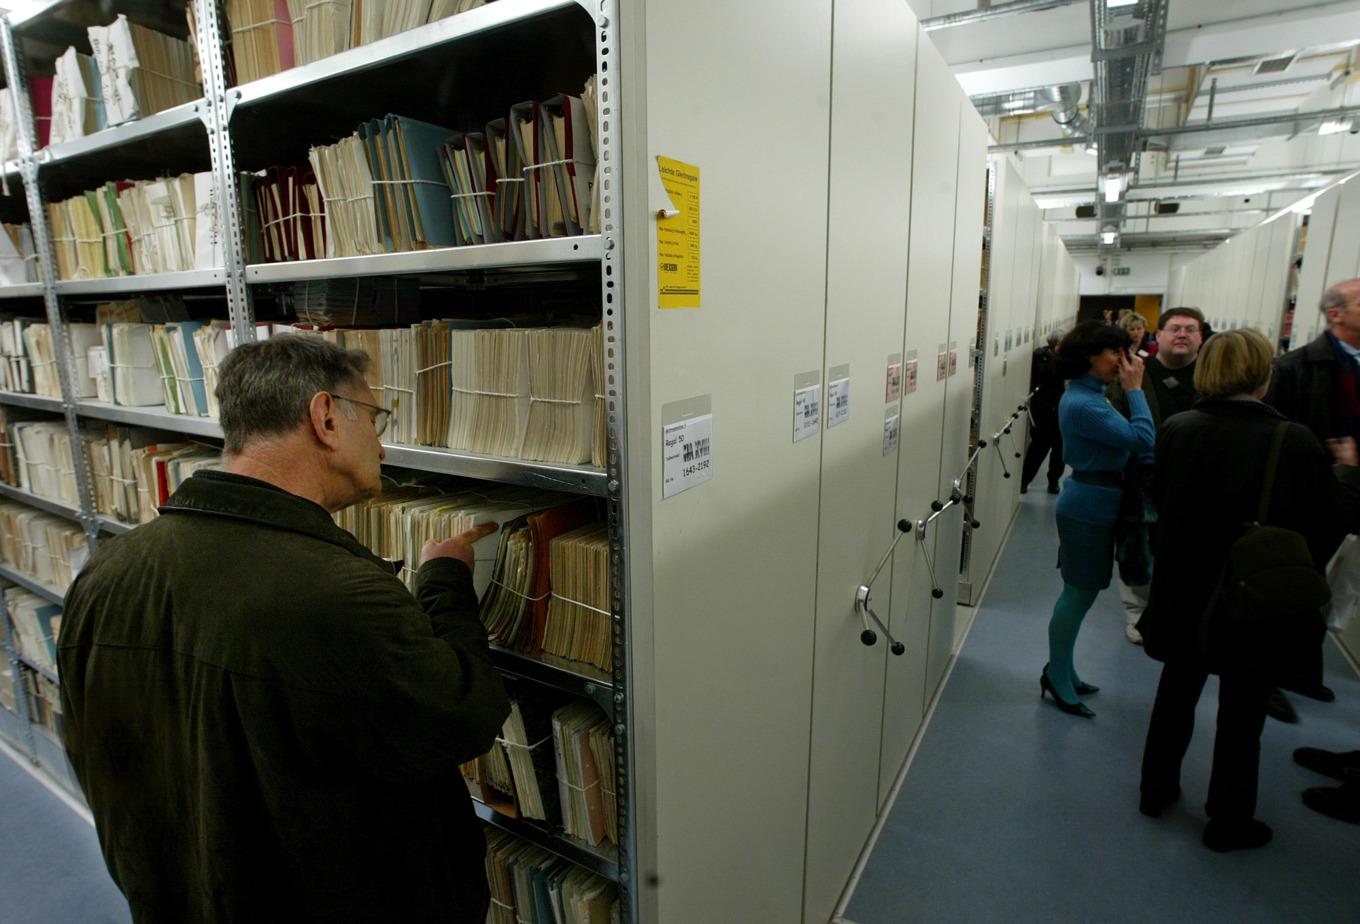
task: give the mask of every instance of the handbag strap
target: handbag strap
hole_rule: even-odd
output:
[[[1256,519],[1256,523],[1265,524],[1284,440],[1289,424],[1287,420],[1278,423],[1274,431],[1263,481],[1261,496]]]

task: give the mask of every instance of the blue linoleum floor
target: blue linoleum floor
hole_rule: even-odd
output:
[[[1215,855],[1200,844],[1218,690],[1214,678],[1206,688],[1181,780],[1186,795],[1175,809],[1155,821],[1137,813],[1139,761],[1160,666],[1123,638],[1123,610],[1113,587],[1099,596],[1078,640],[1077,665],[1083,679],[1102,687],[1088,702],[1098,716],[1090,721],[1068,716],[1039,699],[1038,675],[1046,659],[1046,624],[1059,589],[1052,495],[1026,494],[1006,549],[898,798],[845,914],[854,923],[965,922],[1349,922],[1360,920],[1360,828],[1318,815],[1303,805],[1298,794],[1306,786],[1337,785],[1292,763],[1291,751],[1305,745],[1337,750],[1360,749],[1360,680],[1335,645],[1326,645],[1327,682],[1338,694],[1332,705],[1290,696],[1302,720],[1295,726],[1268,720],[1263,736],[1258,815],[1275,829],[1275,841],[1261,850]]]
[[[7,924],[123,924],[132,920],[126,903],[107,873],[93,827],[5,755],[0,752],[0,922]]]

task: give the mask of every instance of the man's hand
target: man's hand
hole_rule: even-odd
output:
[[[443,540],[430,540],[424,543],[421,552],[421,565],[438,558],[452,558],[462,562],[471,570],[474,566],[475,558],[472,546],[475,542],[497,531],[500,526],[495,523],[487,523],[476,526],[454,538]]]
[[[1119,376],[1122,389],[1126,392],[1142,388],[1144,365],[1142,359],[1137,356],[1125,353],[1121,360],[1119,368]]]
[[[1360,458],[1358,458],[1356,442],[1351,436],[1337,439],[1328,439],[1327,443],[1332,452],[1335,464],[1350,466],[1360,465]]]

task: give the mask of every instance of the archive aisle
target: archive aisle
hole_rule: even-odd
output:
[[[389,558],[406,557],[391,523],[443,529],[465,516],[505,519],[511,525],[479,555],[485,616],[518,706],[496,750],[463,769],[490,834],[495,920],[542,919],[542,908],[519,907],[507,858],[525,849],[583,909],[617,905],[622,921],[829,920],[952,659],[975,395],[983,368],[1007,383],[986,389],[978,426],[995,427],[1040,331],[1076,313],[1069,262],[1020,210],[1020,182],[996,181],[1010,210],[983,230],[989,196],[987,130],[906,5],[894,0],[738,5],[701,0],[494,0],[328,18],[240,2],[101,11],[58,0],[3,27],[9,106],[17,140],[0,209],[12,232],[1,339],[6,432],[26,435],[3,503],[40,512],[78,535],[66,561],[153,516],[156,503],[197,467],[221,464],[211,388],[215,365],[235,343],[286,333],[325,337],[379,355],[372,383],[395,412],[385,458],[394,487],[375,508],[341,521]],[[24,597],[8,613],[15,706],[0,727],[60,779],[59,715],[41,711],[59,680],[36,655],[53,632]],[[188,100],[136,97],[136,119],[119,116],[140,63],[101,71],[101,28],[161,50],[187,48],[196,68],[177,66],[175,86],[202,81]],[[984,240],[1028,275],[979,315]],[[970,512],[1000,539],[1015,499],[993,500],[984,454]],[[62,590],[6,560],[0,575],[52,605]],[[56,142],[42,132],[46,106],[68,113]],[[533,560],[547,584],[509,580]],[[552,736],[569,759],[535,748]]]

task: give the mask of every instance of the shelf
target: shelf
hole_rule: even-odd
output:
[[[0,577],[24,588],[51,602],[58,604],[63,602],[63,593],[28,576],[16,571],[5,565],[0,565]]]
[[[58,500],[38,496],[26,490],[6,484],[0,482],[0,496],[10,498],[32,507],[75,521],[80,522],[80,513],[79,509]]]
[[[461,476],[593,496],[605,496],[607,492],[607,476],[604,471],[588,466],[526,461],[484,455],[436,447],[416,447],[384,444],[386,465],[437,473]]]
[[[131,524],[122,522],[113,517],[101,514],[96,518],[102,531],[115,535],[127,532],[135,528],[138,524]]]
[[[144,292],[223,286],[225,274],[221,268],[216,269],[141,275],[58,281],[55,285],[56,292],[62,296],[121,294],[133,295]]]
[[[56,672],[16,652],[16,657],[20,664],[41,675],[54,683],[59,683],[59,679]]]
[[[526,22],[563,8],[580,8],[576,0],[499,0],[494,3],[367,44],[239,86],[228,92],[236,99],[236,109],[249,108],[319,83],[339,78],[356,76],[380,66],[421,54],[435,47]]]
[[[564,836],[556,835],[535,823],[503,815],[479,800],[472,798],[473,806],[478,817],[489,824],[515,835],[610,880],[618,881],[618,863],[612,847],[593,848]]]
[[[63,412],[62,399],[53,397],[8,391],[0,391],[0,403],[9,405],[59,413]]]
[[[214,418],[170,414],[163,405],[148,407],[127,407],[96,401],[82,400],[77,403],[77,413],[81,415],[130,425],[151,427],[191,435],[221,439],[223,435],[220,423]]]
[[[0,299],[10,299],[32,297],[41,297],[44,293],[43,283],[24,283],[26,284],[8,285],[0,286]]]
[[[561,92],[577,93],[596,70],[596,27],[593,16],[579,0],[498,0],[492,3],[227,90],[231,134],[238,169],[250,171],[281,164],[306,164],[310,145],[329,143],[353,133],[361,122],[392,113],[454,129],[480,127],[493,118],[504,117],[512,104]],[[420,88],[420,92],[393,93],[393,88]]]
[[[278,283],[339,277],[461,272],[531,266],[536,267],[599,261],[603,255],[602,239],[599,235],[500,243],[365,256],[255,265],[246,268],[247,283]]]
[[[132,145],[153,146],[152,138],[182,130],[187,127],[197,126],[200,145],[206,150],[207,143],[206,134],[200,118],[200,110],[206,102],[201,99],[179,105],[143,118],[101,130],[85,136],[47,147],[38,153],[39,171],[67,165],[70,161],[91,155],[109,153],[113,149]],[[157,162],[157,166],[165,167],[165,163]]]
[[[502,647],[494,643],[490,645],[493,663],[502,672],[594,701],[608,714],[613,711],[613,684],[611,678],[589,665],[570,668],[553,664],[536,657]]]

